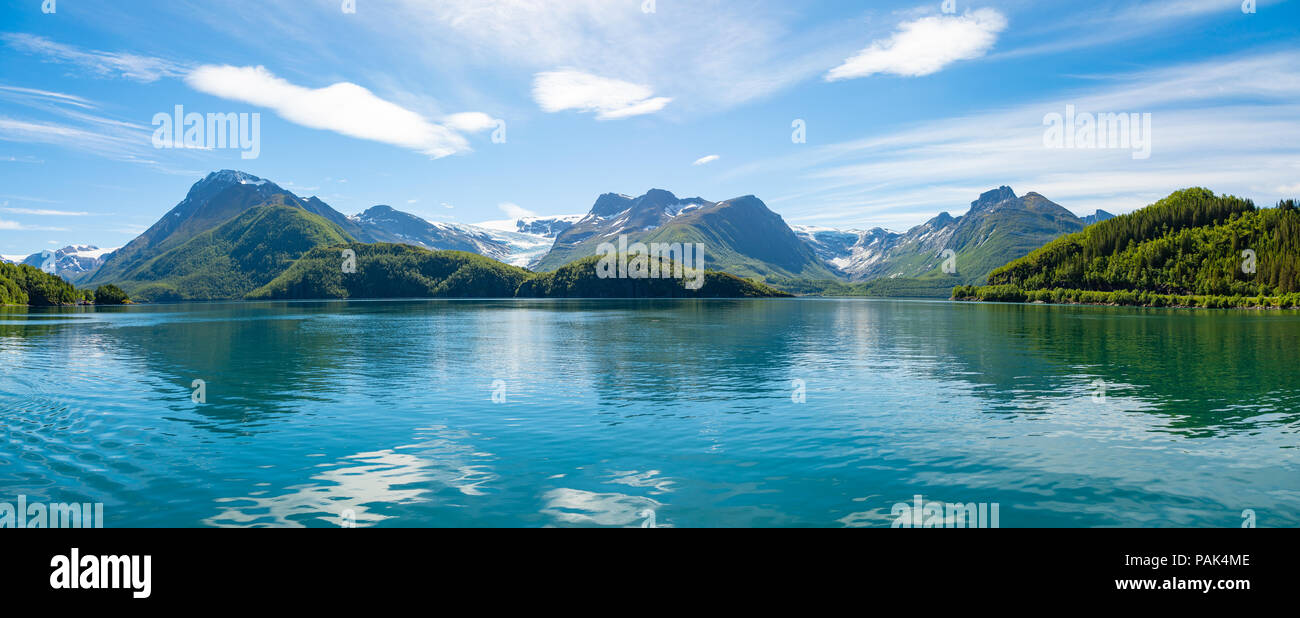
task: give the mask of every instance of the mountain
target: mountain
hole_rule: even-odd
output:
[[[157,301],[230,299],[241,298],[279,275],[305,253],[318,246],[339,245],[353,241],[341,228],[322,217],[304,210],[288,195],[278,195],[268,202],[248,209],[214,229],[202,233],[134,268],[114,282],[134,299]],[[337,262],[341,269],[342,257],[338,256]]]
[[[1115,218],[1115,215],[1099,209],[1093,214],[1082,218],[1085,225],[1092,225],[1097,223]]]
[[[955,281],[961,283],[982,283],[989,272],[1008,261],[1024,255],[1054,238],[1084,229],[1084,220],[1037,193],[1019,196],[1009,187],[1003,186],[982,194],[964,215],[955,217],[945,212],[903,234],[878,228],[866,231],[841,231],[804,227],[796,228],[797,235],[825,262],[856,282],[888,278],[937,278],[943,275],[944,252],[951,250],[955,255]]]
[[[366,242],[382,242],[414,245],[432,250],[464,251],[477,254],[520,267],[527,267],[550,249],[553,243],[552,237],[530,232],[515,232],[457,223],[429,222],[417,216],[399,211],[387,206],[376,206],[350,218],[365,234],[357,239]],[[516,222],[519,229],[548,230],[561,225],[559,218],[551,220],[535,219],[533,224],[525,224],[523,219]]]
[[[637,198],[618,194],[606,194],[599,197],[588,214],[556,237],[554,248],[535,266],[538,271],[555,270],[569,263],[595,255],[601,243],[617,243],[620,235],[627,235],[629,242],[703,243],[707,267],[746,277],[789,277],[834,278],[835,274],[820,261],[810,248],[799,239],[779,215],[772,212],[755,196],[747,196],[722,202],[711,202],[698,197],[681,199],[668,191],[653,189]]]
[[[559,234],[552,249],[535,267],[540,271],[555,270],[567,264],[597,254],[598,245],[607,242],[617,242],[619,236],[625,234],[634,242],[648,232],[654,230],[685,211],[693,210],[713,204],[698,198],[680,199],[668,191],[653,189],[637,198],[611,193],[602,195],[598,198],[588,214]]]
[[[117,248],[103,249],[89,245],[71,245],[51,252],[41,252],[26,257],[19,262],[61,276],[74,283],[91,275],[103,264],[107,256],[114,252]]]
[[[429,249],[440,250],[464,251],[496,258],[509,254],[508,247],[483,231],[465,226],[459,226],[443,223],[431,223],[417,216],[396,210],[389,206],[378,205],[348,219],[367,232],[364,242],[378,242],[414,245]]]
[[[1200,306],[1291,306],[1300,301],[1300,210],[1293,199],[1280,203],[1278,208],[1257,209],[1251,201],[1228,196],[1216,196],[1204,187],[1180,191],[1146,208],[1102,222],[1056,240],[992,272],[985,288],[958,288],[953,295],[962,299]]]
[[[212,173],[192,186],[186,198],[141,235],[108,257],[100,268],[86,281],[91,284],[124,282],[149,261],[202,233],[223,224],[252,207],[273,201],[276,196],[283,196],[283,202],[307,210],[307,205],[300,199],[271,182],[243,172],[225,170]]]

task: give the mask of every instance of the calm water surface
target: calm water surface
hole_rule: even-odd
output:
[[[1000,503],[1001,526],[1240,526],[1244,509],[1254,509],[1259,527],[1300,526],[1300,314],[803,299],[744,301],[442,301],[203,304],[106,309],[0,310],[0,502],[103,502],[107,526],[336,526],[348,511],[360,526],[640,526],[651,509],[659,526],[891,526],[893,505],[921,493],[928,501]],[[195,379],[206,381],[207,404],[190,401]],[[791,399],[799,380],[806,386],[806,404]]]

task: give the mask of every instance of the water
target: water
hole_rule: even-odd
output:
[[[398,526],[642,526],[652,517],[656,526],[891,526],[891,507],[921,494],[928,501],[999,504],[1001,526],[1241,526],[1243,510],[1254,509],[1259,527],[1300,526],[1300,313],[1187,311],[890,301],[801,299],[737,301],[446,301],[201,304],[110,309],[0,310],[0,502],[103,502],[106,526]],[[191,402],[195,379],[206,381],[206,403]],[[806,403],[794,403],[796,380],[804,381]]]

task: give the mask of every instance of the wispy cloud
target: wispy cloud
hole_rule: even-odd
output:
[[[160,58],[134,54],[81,49],[73,46],[62,44],[40,36],[26,33],[3,33],[0,37],[8,46],[18,51],[41,56],[50,61],[73,65],[100,77],[119,77],[145,83],[153,82],[166,77],[180,77],[188,71],[183,64]]]
[[[271,109],[288,121],[311,128],[331,131],[351,137],[395,145],[439,158],[470,150],[470,145],[462,133],[487,129],[495,122],[485,114],[469,113],[449,116],[452,126],[435,123],[414,112],[379,97],[364,87],[348,82],[341,82],[322,88],[310,88],[297,85],[276,76],[264,67],[208,66],[199,67],[186,77],[186,82],[196,90],[226,99],[239,101]]]
[[[675,98],[673,107],[712,112],[767,96],[822,73],[853,49],[844,40],[855,25],[847,21],[813,24],[792,20],[788,2],[736,2],[732,0],[696,0],[688,5],[660,1],[656,12],[645,12],[641,0],[567,0],[560,2],[537,0],[400,0],[398,10],[371,18],[370,27],[384,33],[389,41],[409,43],[424,62],[444,67],[450,62],[463,62],[476,68],[506,66],[523,68],[535,74],[561,67],[585,74],[648,85]],[[646,94],[644,110],[624,105],[626,113],[658,111],[666,102]],[[472,53],[450,52],[469,49]]]
[[[871,45],[829,72],[824,78],[828,81],[860,78],[882,73],[911,77],[930,75],[955,62],[984,56],[996,43],[998,36],[1007,26],[1007,19],[994,9],[981,9],[962,15],[932,15],[901,24],[896,32],[887,39],[874,41]]]
[[[709,164],[716,161],[720,159],[720,155],[709,155],[700,158],[696,160],[693,164],[695,166],[701,166]]]
[[[673,100],[667,97],[655,97],[654,92],[650,87],[620,80],[601,77],[573,70],[562,70],[540,73],[535,76],[533,87],[533,98],[543,110],[551,113],[569,110],[596,113],[598,119],[606,120],[656,113]]]
[[[87,212],[81,212],[41,209],[11,208],[0,208],[0,211],[16,214],[39,216],[87,216],[92,213]]]
[[[13,231],[68,231],[64,228],[39,226],[33,226],[21,224],[17,222],[4,220],[0,220],[0,230]]]

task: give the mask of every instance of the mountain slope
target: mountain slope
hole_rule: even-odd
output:
[[[1067,300],[1084,298],[1083,292],[1100,294],[1085,298],[1116,298],[1127,304],[1143,304],[1141,295],[1221,297],[1229,307],[1241,304],[1233,299],[1268,297],[1300,293],[1300,212],[1293,201],[1284,202],[1277,208],[1260,210],[1250,201],[1228,196],[1217,196],[1202,187],[1180,191],[1144,209],[1090,226],[1081,232],[1063,237],[989,274],[990,288],[957,289],[955,296],[966,298],[1030,299],[1028,292],[1058,292],[1046,295],[1032,294],[1034,300]],[[1254,254],[1253,271],[1250,265],[1248,250]]]
[[[184,243],[135,268],[114,282],[133,298],[156,301],[233,299],[242,297],[252,290],[263,285],[281,273],[306,252],[318,246],[343,244],[352,240],[340,227],[289,202],[287,196],[277,196],[272,202],[248,209],[217,228],[197,235]]]
[[[738,276],[762,279],[773,277],[827,278],[838,276],[821,262],[811,248],[801,241],[780,216],[768,209],[762,201],[753,196],[744,196],[684,212],[659,228],[645,235],[640,241],[648,243],[698,243],[704,247],[706,268],[727,272]]]

